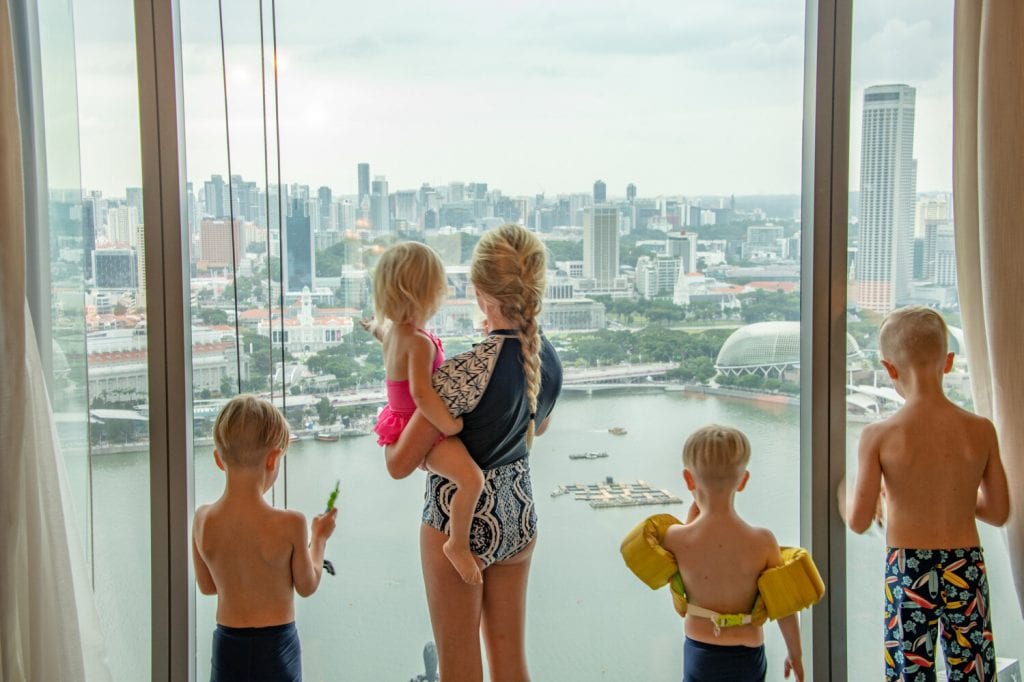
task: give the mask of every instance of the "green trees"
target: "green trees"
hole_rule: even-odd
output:
[[[357,325],[353,333],[345,338],[344,343],[324,349],[311,357],[306,363],[308,368],[315,374],[333,374],[337,379],[341,388],[351,388],[359,385],[382,382],[384,378],[384,368],[383,357],[380,345],[372,335]]]
[[[590,333],[565,335],[557,340],[563,362],[590,367],[624,363],[679,362],[680,366],[673,376],[684,381],[706,381],[715,375],[714,361],[730,330],[713,329],[694,333],[686,331],[652,326],[636,332],[604,330]]]
[[[316,407],[319,423],[322,426],[327,426],[336,422],[337,414],[327,398],[322,398],[317,402]]]

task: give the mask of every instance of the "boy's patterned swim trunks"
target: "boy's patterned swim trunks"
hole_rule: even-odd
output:
[[[993,680],[996,659],[991,628],[987,579],[982,548],[971,548],[937,550],[888,548],[885,584],[885,651],[886,679],[902,682],[933,682],[936,678],[936,651],[940,636],[950,681]]]

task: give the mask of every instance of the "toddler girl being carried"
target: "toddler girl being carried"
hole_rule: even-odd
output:
[[[452,437],[462,429],[462,419],[452,417],[445,403],[433,388],[430,377],[445,358],[440,339],[424,329],[427,322],[438,310],[447,290],[447,280],[441,258],[429,247],[416,242],[403,242],[390,247],[379,260],[373,276],[375,321],[362,323],[382,343],[386,375],[387,404],[380,413],[375,430],[380,445],[388,445],[397,441],[416,409],[442,434],[423,462],[427,469],[451,481],[457,486],[451,504],[449,539],[444,546],[444,552],[465,582],[474,584],[482,582],[480,568],[469,547],[469,535],[473,514],[484,483],[483,475],[459,439]]]

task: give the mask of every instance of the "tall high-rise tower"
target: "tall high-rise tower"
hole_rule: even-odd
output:
[[[370,171],[368,163],[360,163],[357,165],[358,179],[358,198],[357,205],[361,203],[364,196],[368,196],[370,192]]]
[[[286,226],[282,236],[282,248],[284,252],[283,277],[287,292],[300,292],[307,286],[311,291],[314,285],[315,263],[314,241],[311,228],[307,199],[293,198],[290,204],[290,210],[286,220]]]
[[[594,182],[593,191],[593,199],[595,204],[605,203],[607,200],[606,183],[602,180],[598,180]]]
[[[319,220],[318,224],[321,230],[333,229],[337,231],[338,227],[332,224],[331,208],[332,204],[332,192],[330,188],[326,186],[321,186],[318,190],[317,196],[318,200]]]
[[[626,197],[628,202],[632,202],[636,199],[637,190],[636,185],[632,183],[628,183],[626,190]]]
[[[915,89],[904,84],[869,86],[864,95],[861,154],[859,246],[855,265],[856,301],[858,307],[885,314],[908,299],[913,263],[914,217],[916,198],[916,162],[913,158],[913,147],[915,116]]]
[[[583,214],[583,262],[584,277],[595,279],[598,288],[612,288],[619,271],[619,213],[617,207],[604,205],[585,208]]]
[[[391,215],[388,183],[385,176],[375,176],[371,186],[370,201],[370,217],[373,231],[378,234],[391,234]]]

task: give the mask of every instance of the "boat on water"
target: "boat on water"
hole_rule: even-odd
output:
[[[321,432],[314,433],[313,439],[317,441],[324,442],[334,442],[338,441],[340,437],[337,432]]]
[[[615,435],[625,435],[629,432],[624,428],[619,426],[615,426],[608,429],[608,433]]]
[[[296,433],[295,432],[291,432],[289,436],[289,441],[291,442],[295,442],[300,440],[300,436]]]
[[[588,451],[587,452],[575,453],[569,454],[569,459],[575,460],[584,459],[596,459],[609,457],[609,453],[602,451],[600,452]]]

